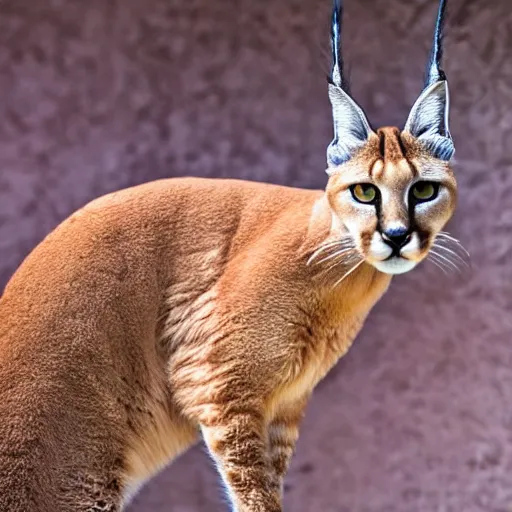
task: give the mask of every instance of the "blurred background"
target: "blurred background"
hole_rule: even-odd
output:
[[[0,291],[27,253],[65,217],[91,199],[107,192],[158,178],[187,175],[242,178],[312,188],[325,187],[325,149],[333,134],[326,85],[330,0],[0,0]],[[512,211],[512,11],[509,0],[450,0],[446,44],[446,68],[452,92],[451,127],[455,141],[461,206],[449,229],[472,253],[473,272],[460,278],[448,277],[429,264],[395,280],[389,293],[373,312],[351,351],[319,386],[310,405],[295,458],[285,488],[285,509],[297,512],[510,512],[512,508],[512,258],[510,248]],[[346,0],[345,52],[350,66],[353,93],[375,125],[404,124],[410,107],[419,94],[437,6],[436,0]],[[200,445],[148,484],[130,506],[129,512],[211,512],[227,510],[214,469]]]

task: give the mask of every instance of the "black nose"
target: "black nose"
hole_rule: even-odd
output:
[[[383,232],[382,235],[383,239],[390,245],[398,249],[399,249],[405,245],[409,242],[411,236],[409,232],[406,228],[393,228],[395,229],[390,229]]]

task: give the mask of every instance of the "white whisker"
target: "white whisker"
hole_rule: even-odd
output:
[[[321,271],[324,273],[328,272],[337,266],[344,263],[346,264],[350,262],[351,261],[349,260],[354,258],[349,258],[347,259],[343,257],[344,258],[339,258],[337,259],[326,268]],[[354,249],[353,251],[355,255],[357,255],[357,251]]]
[[[322,252],[323,252],[327,250],[332,247],[336,246],[338,244],[333,243],[327,244],[321,246],[313,252],[313,253],[309,258],[307,262],[308,267]]]
[[[434,247],[441,249],[454,256],[459,261],[467,268],[469,269],[470,267],[470,263],[459,254],[453,250],[445,246],[438,242],[439,243],[434,243]]]
[[[333,253],[323,258],[315,263],[315,266],[319,264],[346,253],[354,251],[354,247],[347,247]]]
[[[449,274],[449,270],[450,270],[442,261],[437,259],[434,254],[430,254],[429,260],[436,266],[440,269],[441,269],[444,274],[447,275]]]
[[[430,252],[432,254],[436,256],[450,265],[458,272],[460,273],[461,271],[459,267],[451,260],[447,257],[431,249]]]
[[[445,231],[440,231],[437,235],[437,236],[441,236],[449,239],[455,242],[461,243],[460,242],[460,241],[449,233]]]
[[[364,259],[360,259],[362,260],[360,261],[355,265],[347,272],[337,281],[335,283],[332,288],[334,289],[337,286],[352,273],[361,265],[363,264],[365,260]]]
[[[353,242],[347,237],[341,239],[328,242],[323,244],[315,250],[308,260],[307,263],[308,266],[321,254],[325,251],[330,250],[336,247],[343,247]]]
[[[437,235],[437,237],[440,237],[450,241],[456,244],[460,249],[464,251],[468,258],[470,258],[470,254],[467,250],[458,239],[449,234],[449,233],[441,231]]]
[[[438,262],[436,260],[432,259],[432,263],[438,268],[447,276],[449,275],[448,271]]]

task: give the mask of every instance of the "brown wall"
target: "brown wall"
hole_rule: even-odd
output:
[[[324,151],[332,132],[324,77],[328,62],[323,56],[330,0],[1,0],[0,5],[0,288],[30,249],[64,217],[93,197],[131,184],[174,175],[230,176],[320,188],[326,183]],[[510,230],[512,223],[512,98],[512,10],[509,0],[451,0],[446,65],[452,92],[452,131],[457,145],[460,209],[451,229],[467,246],[473,255],[473,275],[462,279],[447,278],[428,265],[398,279],[373,314],[355,347],[320,386],[312,402],[287,485],[286,510],[334,512],[507,512],[512,508],[512,315]],[[402,123],[419,90],[435,9],[435,0],[347,0],[347,53],[352,64],[353,91],[375,125]],[[215,475],[202,449],[193,450],[147,486],[129,511],[224,511]]]

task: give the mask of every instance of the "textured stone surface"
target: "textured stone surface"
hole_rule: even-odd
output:
[[[322,187],[326,180],[324,151],[332,132],[325,82],[329,0],[231,0],[1,0],[0,11],[0,288],[30,249],[64,217],[93,197],[132,184],[173,175],[231,176],[309,187]],[[319,387],[310,406],[295,460],[287,482],[286,509],[298,512],[506,512],[512,510],[512,315],[510,231],[512,227],[512,115],[512,13],[508,0],[451,0],[446,65],[452,92],[452,131],[457,145],[460,209],[451,229],[473,253],[473,274],[462,279],[447,278],[428,265],[396,280],[390,292],[374,311],[354,348]],[[375,124],[402,124],[419,90],[435,9],[434,0],[347,0],[347,54],[352,65],[353,92]],[[215,474],[203,450],[197,447],[152,481],[138,496],[129,512],[210,512],[226,509]]]

